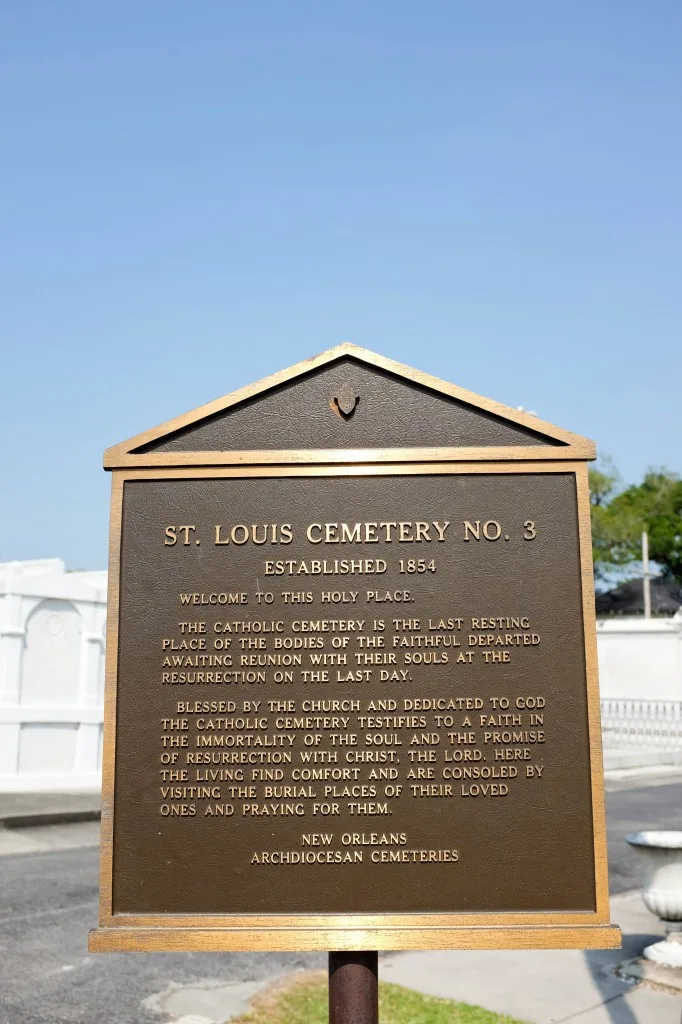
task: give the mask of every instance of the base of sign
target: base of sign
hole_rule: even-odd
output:
[[[329,1024],[378,1024],[378,951],[351,952],[336,951],[329,953]]]
[[[98,928],[90,932],[88,947],[90,952],[123,951],[155,952],[326,951],[332,949],[342,951],[480,949],[610,949],[621,948],[621,933],[618,927],[609,925],[543,926],[489,926],[476,927],[382,927],[366,929],[302,928],[240,928],[160,927],[152,928],[119,926]]]

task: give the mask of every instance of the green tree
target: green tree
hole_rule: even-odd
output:
[[[630,528],[634,533],[631,539],[633,561],[640,557],[638,549],[640,532],[646,528],[649,536],[649,551],[651,559],[661,567],[664,575],[682,583],[682,480],[676,475],[664,469],[647,471],[642,483],[628,487],[609,502],[610,513],[614,520],[631,524]]]
[[[621,483],[620,475],[609,457],[602,457],[597,465],[589,470],[593,555],[595,576],[598,581],[605,582],[616,570],[620,570],[631,562],[635,556],[633,552],[637,528],[630,515],[622,509],[614,512],[613,503]]]
[[[644,529],[648,531],[650,558],[660,566],[664,575],[682,582],[682,479],[665,469],[651,470],[647,472],[642,483],[620,490],[620,476],[609,458],[603,458],[589,474],[590,484],[594,566],[596,579],[604,581],[617,570],[623,571],[641,560],[641,534]]]

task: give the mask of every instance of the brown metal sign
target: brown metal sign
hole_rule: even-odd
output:
[[[105,737],[100,928],[91,934],[91,949],[155,950],[599,947],[619,945],[609,917],[586,460],[594,455],[591,442],[350,345],[343,346],[109,450],[105,463],[113,472]]]

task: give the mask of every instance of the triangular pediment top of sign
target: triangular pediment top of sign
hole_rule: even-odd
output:
[[[532,414],[506,406],[352,344],[343,344],[216,400],[106,450],[105,468],[201,465],[369,462],[591,459],[596,455],[592,441],[540,420]]]

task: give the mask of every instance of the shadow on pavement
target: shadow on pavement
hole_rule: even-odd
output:
[[[618,950],[585,950],[584,956],[593,981],[603,1001],[604,1009],[608,1014],[612,1024],[653,1024],[653,1022],[641,1022],[635,1015],[622,997],[632,988],[631,984],[614,976],[614,970],[619,963],[639,957],[644,947],[655,941],[661,935],[643,934],[629,934],[623,933],[622,948]]]

